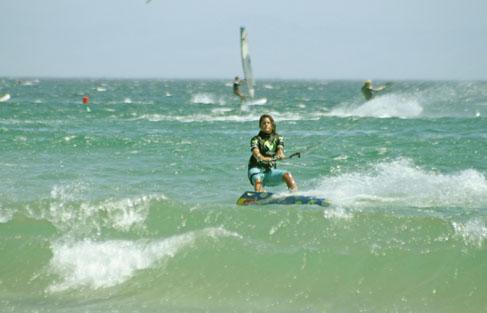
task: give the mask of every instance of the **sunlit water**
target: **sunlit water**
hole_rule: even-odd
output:
[[[0,312],[427,312],[485,312],[487,305],[487,210],[487,82],[392,82],[385,93],[368,102],[363,102],[358,81],[258,81],[256,92],[257,102],[241,104],[232,94],[229,81],[146,80],[41,80],[28,85],[4,79],[1,86],[12,98],[0,104]],[[303,156],[282,162],[279,166],[293,172],[302,194],[322,196],[332,201],[331,207],[289,206],[237,207],[235,203],[240,194],[251,189],[246,174],[251,138],[258,130],[258,117],[263,113],[272,113],[285,140],[287,154],[300,150]],[[85,94],[90,97],[89,108],[80,101]],[[284,185],[269,190],[286,193]]]

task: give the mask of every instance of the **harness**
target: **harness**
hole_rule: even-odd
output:
[[[260,134],[252,139],[253,140],[257,139],[257,143],[252,145],[257,147],[263,155],[273,157],[277,148],[277,145],[279,145],[279,136],[275,134],[272,134],[263,138]],[[249,161],[249,169],[252,167],[257,167],[262,168],[265,174],[270,171],[274,168],[276,168],[276,162],[261,161],[257,161],[253,155],[252,155]],[[252,184],[252,178],[259,173],[254,173],[249,176],[248,177]]]

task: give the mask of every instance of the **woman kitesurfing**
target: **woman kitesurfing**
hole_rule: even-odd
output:
[[[248,177],[256,192],[263,192],[265,185],[275,186],[285,182],[288,188],[292,192],[297,191],[297,185],[291,173],[285,170],[277,169],[274,161],[280,160],[285,158],[284,151],[284,139],[276,131],[276,125],[272,115],[265,114],[260,117],[259,122],[260,132],[251,139],[251,150],[252,154],[249,160],[248,169]]]

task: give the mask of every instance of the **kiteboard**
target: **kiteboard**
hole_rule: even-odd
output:
[[[237,201],[237,205],[267,205],[271,204],[292,205],[292,204],[299,205],[310,205],[329,206],[330,202],[326,199],[312,196],[298,195],[293,194],[291,195],[277,195],[273,193],[269,192],[259,192],[245,191],[240,197]]]

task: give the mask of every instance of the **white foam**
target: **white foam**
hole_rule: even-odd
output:
[[[191,99],[191,103],[198,104],[212,104],[225,105],[225,101],[223,97],[218,97],[213,94],[209,93],[200,93],[193,95]]]
[[[150,202],[154,200],[163,200],[168,199],[163,195],[145,195],[139,197],[122,199],[118,201],[112,201],[106,202],[100,205],[107,213],[112,226],[116,229],[128,231],[133,227],[139,225],[143,225],[148,215]]]
[[[36,85],[40,83],[40,80],[39,79],[35,79],[33,80],[23,80],[19,83],[23,86],[31,86]]]
[[[258,120],[259,116],[257,115],[247,115],[243,116],[237,115],[221,115],[220,112],[216,112],[216,114],[204,114],[182,115],[173,115],[151,114],[144,114],[136,119],[143,119],[148,120],[152,122],[167,121],[176,121],[184,123],[201,122],[223,122],[227,121],[236,122],[245,122]]]
[[[13,212],[9,211],[7,211],[0,206],[0,223],[6,223],[10,221],[13,217]]]
[[[40,218],[46,218],[60,229],[73,231],[84,232],[95,229],[97,232],[102,227],[107,227],[123,231],[127,231],[135,227],[142,227],[149,213],[150,205],[152,201],[158,201],[168,199],[162,194],[152,194],[136,196],[120,199],[109,199],[99,203],[94,203],[84,200],[84,195],[89,192],[88,185],[81,183],[59,186],[54,186],[50,194],[50,202],[49,211],[37,212],[29,212],[32,216]]]
[[[51,270],[62,277],[62,281],[49,287],[49,291],[53,292],[80,287],[99,288],[110,287],[125,282],[133,276],[135,271],[149,268],[159,261],[172,257],[182,248],[191,243],[194,239],[191,233],[153,242],[118,240],[99,242],[87,240],[70,244],[59,244],[52,247],[53,257],[50,263]]]
[[[340,207],[335,207],[337,208],[333,208],[327,209],[323,211],[323,215],[326,219],[335,220],[350,220],[353,216],[353,214]]]
[[[78,183],[69,184],[65,185],[54,185],[50,192],[50,196],[52,199],[61,200],[62,202],[71,201],[78,199],[81,195],[87,191],[87,185],[83,183],[78,182]]]
[[[405,118],[413,118],[421,115],[423,108],[415,98],[391,94],[377,97],[360,105],[359,107],[350,106],[334,108],[330,113],[330,115],[335,116],[349,117],[350,116],[367,117],[388,118],[392,117]]]
[[[14,139],[15,142],[27,142],[27,140],[28,140],[26,136],[23,136],[19,135],[21,136],[16,136]]]
[[[71,135],[69,136],[65,136],[64,139],[67,143],[68,142],[76,138],[76,137],[75,135]]]
[[[230,108],[215,108],[214,110],[213,108],[211,112],[214,114],[222,115],[222,114],[232,111],[232,109]]]
[[[467,169],[459,172],[444,174],[423,169],[415,165],[409,159],[398,159],[393,161],[376,164],[365,170],[361,171],[343,174],[335,177],[329,177],[323,178],[317,189],[312,192],[328,198],[337,205],[359,207],[376,206],[382,204],[389,206],[396,205],[410,207],[448,207],[481,208],[487,206],[487,180],[483,174],[473,169]]]
[[[456,235],[463,238],[464,242],[468,244],[472,244],[480,248],[482,245],[483,241],[487,239],[487,226],[484,222],[477,218],[466,222],[467,223],[461,223],[453,222],[452,225],[454,229]]]
[[[134,119],[137,120],[147,120],[152,122],[169,121],[176,121],[184,123],[201,122],[241,122],[258,121],[260,116],[261,112],[250,112],[244,115],[240,114],[221,115],[227,110],[217,110],[210,114],[175,115],[151,114],[144,114]],[[269,112],[273,117],[281,122],[286,121],[316,120],[328,115],[327,113],[319,112],[296,113],[288,112],[283,113],[275,112]]]
[[[0,97],[0,102],[5,102],[11,99],[11,98],[10,94],[6,93],[8,94],[5,94],[1,96]]]
[[[265,105],[267,102],[267,98],[256,98],[252,99],[249,99],[245,101],[244,101],[242,105],[251,106],[256,106]]]
[[[94,289],[111,287],[124,283],[137,274],[138,271],[164,265],[164,262],[177,255],[180,251],[193,245],[197,239],[203,237],[217,239],[224,237],[234,237],[241,238],[239,235],[221,228],[209,228],[199,231],[190,232],[155,241],[143,240],[132,241],[126,240],[112,240],[99,242],[91,240],[85,240],[72,243],[56,243],[51,246],[53,255],[49,265],[49,270],[60,277],[60,280],[48,287],[48,292],[57,292],[75,288],[80,288],[84,287]]]

